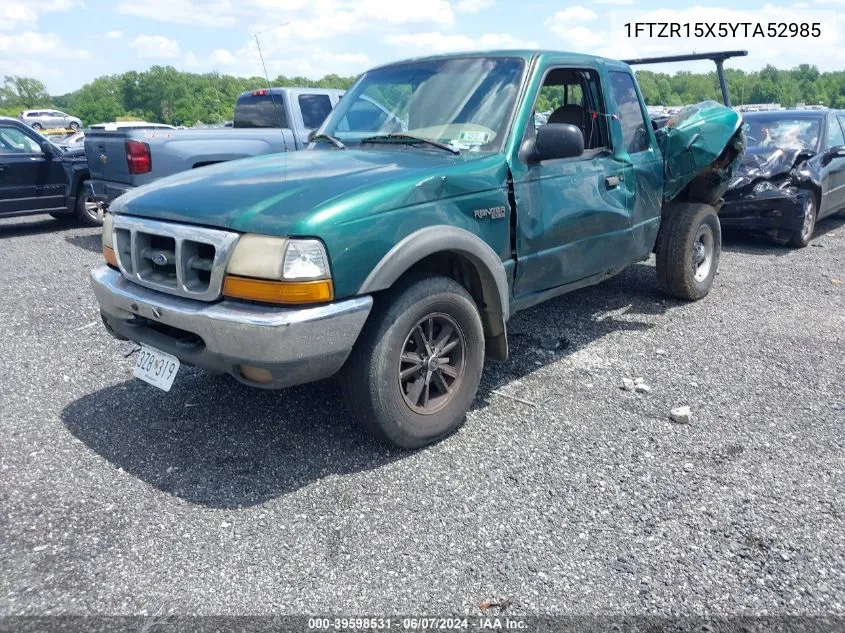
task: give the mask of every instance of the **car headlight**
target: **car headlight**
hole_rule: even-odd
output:
[[[102,251],[105,261],[111,266],[117,268],[118,266],[113,244],[113,215],[110,213],[106,213],[103,218],[102,233]]]
[[[292,239],[250,234],[245,234],[239,239],[229,260],[222,293],[227,297],[283,304],[318,303],[333,300],[333,289],[327,253],[322,243],[315,239]]]

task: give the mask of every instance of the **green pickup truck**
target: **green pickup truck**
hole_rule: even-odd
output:
[[[312,137],[308,151],[247,158],[181,173],[134,190],[113,201],[103,227],[104,264],[92,271],[92,282],[106,328],[115,336],[142,344],[133,374],[168,391],[182,363],[229,375],[253,387],[279,388],[340,375],[351,410],[370,430],[400,447],[420,447],[445,436],[460,426],[477,392],[485,359],[508,359],[507,323],[513,312],[607,278],[656,252],[657,282],[669,295],[695,301],[709,292],[719,263],[721,236],[717,207],[744,146],[740,114],[712,101],[685,109],[662,129],[654,130],[630,65],[618,61],[560,52],[503,51],[431,57],[391,64],[364,73]],[[554,106],[547,123],[534,119],[538,101]]]

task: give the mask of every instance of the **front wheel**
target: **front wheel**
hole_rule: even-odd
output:
[[[80,127],[78,123],[74,121],[69,124],[69,128],[75,133],[78,132]]]
[[[484,333],[477,306],[465,288],[450,278],[438,276],[424,276],[414,278],[380,297],[366,327],[348,360],[342,376],[347,401],[360,423],[381,438],[403,448],[419,448],[447,436],[461,425],[478,389],[484,360]]]
[[[663,291],[672,296],[687,300],[699,300],[709,293],[716,275],[721,251],[721,227],[716,210],[712,206],[704,204],[685,203],[674,205],[667,211],[659,231],[656,252],[656,261],[658,284]]]
[[[818,207],[815,194],[809,191],[806,195],[803,210],[803,219],[802,228],[791,233],[788,237],[787,243],[794,248],[802,248],[807,246],[811,241],[815,228]]]

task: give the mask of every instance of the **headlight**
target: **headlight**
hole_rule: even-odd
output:
[[[282,276],[282,268],[287,240],[283,238],[247,234],[240,237],[230,258],[227,268],[227,272],[236,275],[265,279],[281,280]]]
[[[288,280],[301,279],[310,279],[314,280],[328,278],[330,274],[326,252],[321,242],[317,240],[289,240],[286,249],[283,270],[283,278]]]
[[[333,289],[327,253],[322,243],[315,239],[293,239],[247,234],[240,237],[229,260],[222,293],[227,297],[282,304],[299,304],[324,302],[333,300]]]
[[[102,233],[102,243],[104,247],[113,248],[113,215],[110,213],[106,213],[103,218]]]
[[[103,218],[102,235],[102,251],[105,261],[111,266],[118,269],[118,264],[115,252],[113,246],[113,215],[110,213],[106,213]]]

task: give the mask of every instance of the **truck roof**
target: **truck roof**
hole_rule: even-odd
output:
[[[377,68],[384,68],[396,65],[422,61],[428,61],[474,57],[513,58],[520,58],[527,61],[540,57],[548,57],[563,58],[568,62],[575,64],[593,62],[597,60],[612,64],[617,64],[623,67],[628,65],[618,60],[587,54],[547,49],[503,49],[501,50],[471,51],[425,56],[400,60],[376,67]]]

